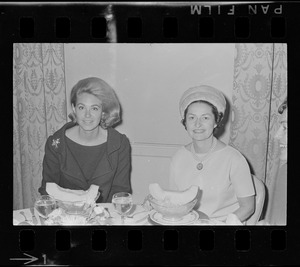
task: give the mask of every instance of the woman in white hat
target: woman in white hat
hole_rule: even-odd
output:
[[[182,122],[188,134],[191,138],[192,142],[184,146],[177,151],[172,159],[170,167],[170,187],[174,190],[184,190],[193,185],[199,186],[200,192],[200,197],[197,208],[212,218],[225,221],[229,218],[233,217],[237,219],[241,222],[245,222],[254,212],[255,208],[255,193],[252,179],[248,163],[242,154],[234,148],[225,144],[214,136],[214,130],[219,126],[224,114],[226,106],[226,101],[222,93],[218,90],[211,86],[201,85],[187,90],[181,98],[179,106]]]

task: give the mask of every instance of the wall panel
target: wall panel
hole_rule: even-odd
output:
[[[167,189],[168,187],[169,170],[169,166],[171,158],[180,146],[178,145],[159,144],[151,143],[132,143],[132,180],[133,198],[135,203],[142,203],[146,195],[149,194],[149,184],[154,183],[159,183],[161,187]]]

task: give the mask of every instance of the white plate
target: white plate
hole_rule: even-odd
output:
[[[49,215],[49,217],[45,222],[46,225],[83,225],[96,224],[100,224],[99,220],[100,221],[103,220],[107,217],[106,212],[101,213],[101,210],[97,212],[99,212],[97,216],[94,220],[92,220],[89,222],[87,222],[87,218],[86,216],[78,215],[66,214],[64,210],[60,208],[59,208],[55,210]],[[93,215],[92,219],[97,214],[93,211]]]
[[[166,225],[184,225],[191,224],[197,220],[198,220],[199,216],[199,214],[195,211],[190,212],[190,213],[178,220],[168,220],[164,219],[162,214],[161,214],[156,211],[152,211],[150,214],[150,218],[155,222],[159,224]]]

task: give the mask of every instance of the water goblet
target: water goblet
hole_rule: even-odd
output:
[[[56,200],[52,197],[48,195],[42,195],[36,199],[34,206],[38,213],[40,217],[47,219],[49,215],[52,211],[56,209]]]
[[[120,193],[115,193],[112,198],[112,202],[116,211],[121,215],[121,221],[123,225],[125,216],[131,209],[133,205],[132,199],[132,195],[130,193],[124,192],[118,192]]]

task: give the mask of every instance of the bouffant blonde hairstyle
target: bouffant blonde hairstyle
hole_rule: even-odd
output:
[[[71,105],[76,106],[77,98],[80,94],[85,93],[92,94],[100,100],[102,104],[102,118],[100,122],[100,126],[105,129],[114,125],[120,121],[120,104],[116,94],[112,87],[102,79],[95,77],[90,77],[78,81],[74,86],[71,91],[70,99]],[[69,114],[69,118],[76,122],[76,117],[74,113]]]

